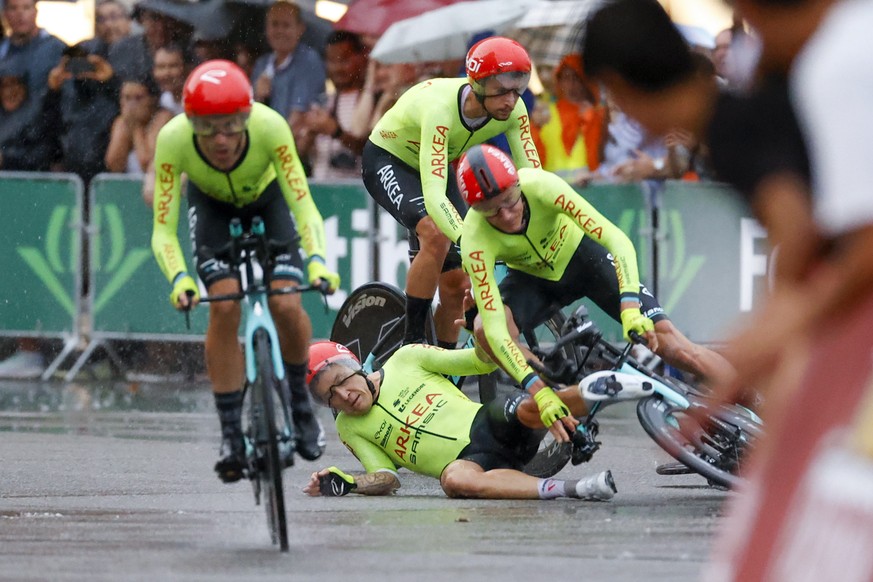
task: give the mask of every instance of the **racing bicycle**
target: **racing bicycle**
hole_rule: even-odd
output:
[[[763,422],[753,411],[742,406],[718,404],[702,390],[675,378],[659,375],[631,356],[632,341],[620,348],[604,340],[600,331],[588,316],[587,310],[583,304],[566,320],[556,341],[546,349],[537,346],[532,351],[541,360],[528,362],[554,384],[586,384],[585,390],[593,390],[600,395],[616,394],[623,389],[615,375],[602,375],[594,384],[582,380],[599,371],[610,370],[640,376],[648,390],[637,402],[637,416],[645,432],[666,452],[683,466],[707,479],[711,485],[734,489],[741,481],[737,474],[740,464],[763,433]],[[574,464],[588,461],[601,445],[597,438],[599,431],[596,415],[600,407],[599,401],[593,405],[572,436],[572,443],[544,444],[552,453],[551,457],[538,456],[539,465],[525,469],[532,474],[549,476],[561,468],[561,461],[568,456]]]
[[[224,248],[209,253],[228,262],[239,275],[242,290],[238,293],[203,297],[200,302],[243,301],[245,367],[246,379],[244,390],[244,435],[246,446],[245,476],[251,481],[256,505],[260,505],[263,497],[272,543],[285,552],[289,550],[282,471],[285,467],[293,465],[294,447],[294,428],[291,418],[290,393],[275,325],[269,310],[268,296],[316,290],[325,293],[325,286],[301,286],[270,289],[273,250],[287,246],[266,239],[264,225],[261,217],[253,217],[250,232],[244,232],[241,221],[237,218],[232,219],[230,225],[231,242]]]

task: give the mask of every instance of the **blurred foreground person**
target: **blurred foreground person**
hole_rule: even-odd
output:
[[[782,133],[761,134],[761,112],[741,102],[698,100],[702,87],[695,89],[674,59],[652,67],[664,50],[634,56],[633,42],[652,43],[653,34],[675,48],[670,20],[654,2],[619,0],[596,14],[587,27],[585,55],[601,62],[588,68],[644,124],[659,131],[666,122],[663,113],[671,108],[685,115],[686,128],[709,132],[714,160],[753,193],[753,207],[766,221],[770,237],[779,235],[786,264],[777,269],[776,286],[749,326],[736,334],[725,354],[738,370],[736,378],[726,379],[720,393],[727,398],[749,384],[769,386],[765,411],[768,433],[744,468],[748,483],[734,501],[713,561],[706,573],[706,580],[814,580],[867,581],[873,579],[873,563],[868,550],[873,543],[873,457],[870,405],[858,406],[873,384],[873,342],[868,331],[873,321],[873,199],[867,192],[873,182],[873,168],[866,160],[864,143],[873,129],[873,116],[868,105],[873,97],[873,3],[856,0],[735,0],[736,8],[762,39],[758,76],[766,82],[753,88],[751,96],[780,116],[793,106],[809,155],[809,176],[803,176],[804,143],[788,143],[787,153],[803,153],[792,161],[778,155]],[[777,163],[765,165],[749,152],[764,151]],[[602,41],[604,52],[594,57],[589,46]],[[645,34],[630,34],[629,26],[639,25]],[[782,81],[782,94],[767,83]],[[624,42],[609,32],[621,29]],[[740,136],[743,125],[756,131]],[[628,82],[635,75],[643,84]],[[781,98],[786,106],[772,107]]]

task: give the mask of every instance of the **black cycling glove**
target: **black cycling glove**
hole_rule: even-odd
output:
[[[349,494],[357,488],[354,477],[345,473],[337,468],[333,466],[328,468],[329,475],[319,477],[319,487],[320,493],[324,496],[343,496]]]

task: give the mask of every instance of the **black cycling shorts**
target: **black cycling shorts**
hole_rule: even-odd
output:
[[[545,435],[547,429],[532,429],[523,425],[517,418],[517,407],[528,395],[520,390],[502,399],[498,398],[481,407],[474,419],[470,429],[470,442],[456,458],[470,461],[479,465],[486,471],[497,469],[512,469],[521,471],[528,462],[535,456],[540,442]]]
[[[510,268],[499,287],[504,304],[508,306],[519,329],[531,329],[545,322],[554,310],[570,304],[581,298],[588,298],[614,319],[620,323],[620,291],[613,258],[606,248],[586,236],[582,239],[561,279],[557,281],[550,281]],[[642,283],[639,292],[642,313],[655,322],[668,318],[657,300]]]
[[[397,157],[368,140],[365,145],[362,156],[362,176],[364,184],[370,196],[398,222],[409,231],[410,248],[412,257],[419,248],[415,230],[418,222],[427,215],[422,189],[420,173]],[[454,169],[449,167],[446,195],[462,218],[466,215],[467,209],[457,185]],[[460,268],[461,264],[460,249],[456,244],[452,243],[442,271]]]
[[[218,280],[237,277],[226,261],[214,258],[215,251],[225,248],[230,241],[229,224],[232,218],[239,217],[245,230],[250,229],[252,217],[259,216],[264,221],[266,240],[283,243],[281,248],[274,252],[274,262],[271,278],[301,282],[305,280],[303,269],[303,257],[298,244],[299,237],[286,201],[283,196],[278,182],[273,180],[257,200],[241,208],[215,199],[207,195],[191,182],[188,183],[188,224],[196,270],[207,289]]]

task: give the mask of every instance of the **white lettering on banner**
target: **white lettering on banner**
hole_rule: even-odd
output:
[[[754,300],[755,278],[767,276],[768,259],[767,254],[755,253],[756,242],[766,238],[767,234],[765,230],[756,220],[743,217],[740,221],[740,312],[752,311]]]
[[[371,248],[372,240],[378,240],[378,234],[370,223],[371,210],[367,209],[352,210],[351,219],[352,230],[356,233],[367,233],[368,236],[356,236],[352,239],[351,246],[350,275],[351,279],[348,284],[342,284],[349,289],[356,289],[360,286],[378,277],[373,277],[373,260],[371,256]]]
[[[339,218],[334,215],[324,219],[325,238],[327,242],[325,252],[325,264],[328,269],[334,272],[339,272],[338,267],[339,259],[348,256],[348,239],[339,235]],[[327,296],[328,305],[331,309],[338,310],[342,305],[348,294],[342,287],[348,286],[341,284],[341,288],[337,290],[334,294]]]

